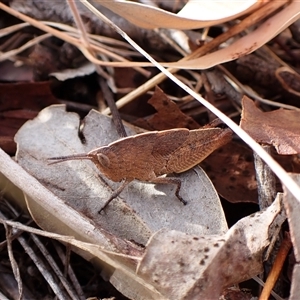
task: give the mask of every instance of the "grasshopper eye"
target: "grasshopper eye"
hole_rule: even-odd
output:
[[[101,153],[100,153],[96,155],[98,156],[97,157],[100,164],[104,167],[108,168],[110,164],[110,162],[109,158],[105,155]]]

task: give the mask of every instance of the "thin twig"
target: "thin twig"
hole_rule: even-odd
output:
[[[278,278],[290,249],[291,249],[292,245],[291,239],[289,233],[285,233],[285,237],[278,252],[276,259],[273,265],[273,267],[267,279],[262,292],[259,298],[259,300],[265,300],[269,299],[270,295],[270,291],[271,292]]]
[[[99,78],[99,81],[101,89],[106,100],[109,106],[112,113],[112,118],[115,125],[117,131],[120,137],[126,137],[127,135],[118,110],[117,108],[111,92],[108,87],[105,81],[101,78]]]
[[[104,78],[110,82],[111,76],[107,73],[97,64],[95,64],[96,71],[100,77],[99,80],[100,86],[106,100],[112,112],[112,117],[117,131],[120,137],[126,137],[127,135],[119,113],[114,100],[111,92],[107,86],[107,83],[102,79]],[[95,51],[91,47],[87,32],[81,18],[76,5],[73,0],[67,0],[72,12],[75,21],[78,27],[80,33],[81,39],[87,50],[92,55],[96,58],[97,56]]]

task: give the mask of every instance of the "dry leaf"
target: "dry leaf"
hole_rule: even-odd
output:
[[[75,209],[92,219],[97,224],[112,234],[144,245],[155,231],[165,227],[195,234],[209,234],[225,232],[227,227],[218,196],[210,181],[203,171],[199,167],[178,175],[182,181],[181,196],[189,202],[185,207],[175,196],[175,185],[156,185],[139,182],[133,182],[107,207],[104,214],[98,214],[99,210],[112,193],[120,184],[99,177],[99,173],[95,166],[90,161],[72,161],[54,165],[48,165],[47,158],[56,156],[87,152],[102,145],[106,145],[118,138],[110,118],[104,116],[92,110],[84,121],[83,134],[85,138],[85,144],[78,138],[79,118],[75,113],[67,113],[64,106],[53,106],[43,110],[36,119],[25,124],[16,135],[18,146],[17,159],[19,164],[54,193]],[[128,134],[134,134],[133,130],[127,129]]]
[[[263,112],[256,107],[254,102],[245,96],[244,97],[242,102],[243,106],[242,117],[240,125],[250,136],[258,142],[273,145],[279,154],[286,155],[300,153],[300,125],[299,121],[300,115],[299,111],[293,111],[284,109],[280,109],[269,112]]]
[[[289,5],[263,23],[255,30],[243,37],[237,40],[229,46],[198,58],[186,61],[181,61],[174,63],[162,63],[163,66],[168,67],[172,67],[184,69],[207,69],[216,65],[234,60],[245,55],[253,52],[258,49],[298,19],[300,14],[300,1],[292,1]]]
[[[226,22],[255,9],[262,5],[265,1],[261,1],[251,0],[235,2],[231,3],[227,1],[202,1],[196,0],[188,1],[181,11],[177,14],[174,14],[159,8],[152,6],[135,2],[123,1],[103,1],[95,0],[95,1],[126,19],[137,26],[152,29],[157,28],[188,29],[206,27]]]
[[[289,224],[291,240],[293,244],[293,249],[295,257],[296,263],[293,270],[291,290],[289,299],[295,300],[299,298],[300,292],[300,268],[299,264],[300,256],[300,239],[299,224],[300,204],[298,200],[290,193],[290,191],[283,186],[284,190],[284,204],[286,211],[287,217]],[[300,174],[290,174],[295,181],[300,185]]]
[[[152,97],[147,101],[158,111],[153,115],[149,116],[145,118],[141,118],[135,121],[134,124],[143,128],[150,130],[162,130],[174,128],[181,128],[196,129],[200,128],[199,124],[190,117],[184,114],[178,107],[174,102],[172,102],[160,88],[156,86],[155,91]]]
[[[242,202],[248,202],[257,203],[258,199],[257,188],[257,182],[256,182],[252,150],[244,145],[236,141],[231,141],[230,143],[222,147],[217,150],[200,164],[209,176],[219,194],[228,201],[233,203]]]
[[[184,6],[178,13],[179,16],[184,17],[191,19],[206,20],[223,20],[229,18],[234,19],[242,15],[250,12],[265,4],[266,0],[259,0],[235,1],[231,1],[221,0],[213,1],[189,0]]]
[[[49,82],[25,82],[23,83],[10,83],[0,84],[0,93],[1,97],[0,104],[0,147],[13,156],[17,148],[14,141],[14,136],[17,131],[27,120],[35,117],[41,109],[49,105],[58,103],[58,101],[51,92]]]
[[[229,46],[211,53],[195,59],[179,61],[174,63],[160,63],[165,67],[185,69],[206,69],[218,64],[234,60],[245,55],[253,52],[258,49],[298,19],[300,14],[300,1],[292,1],[284,8],[261,24],[258,28],[245,36],[237,40]],[[106,7],[110,7],[112,11],[125,17],[131,22],[135,22],[141,26],[153,26],[149,20],[149,16],[146,17],[142,15],[148,13],[149,8],[147,8],[143,11],[136,7],[140,4],[129,2],[113,2],[105,2]],[[188,29],[201,27],[205,24],[198,23],[195,27],[192,20],[182,20],[179,25],[175,25],[173,20],[166,18],[164,21],[165,15],[155,8],[156,13],[154,18],[155,22],[155,27]],[[132,5],[138,11],[135,13],[126,9],[123,13],[121,6]],[[274,1],[269,3],[270,5],[278,8],[286,3]],[[164,22],[160,27],[159,21]],[[265,11],[264,15],[269,11]]]
[[[284,188],[284,197],[285,201],[284,203],[290,228],[291,239],[293,243],[294,247],[294,252],[296,260],[296,261],[300,261],[300,239],[299,224],[300,204],[287,189],[283,186]],[[296,181],[299,185],[300,181],[300,174],[290,174]]]
[[[65,69],[62,71],[58,72],[54,72],[50,74],[49,75],[54,77],[60,81],[65,81],[74,78],[78,77],[82,77],[94,73],[96,69],[95,65],[89,62],[88,62],[75,69]]]
[[[294,267],[292,277],[292,283],[290,293],[289,300],[298,300],[300,293],[300,284],[299,286],[300,278],[300,268],[299,264],[296,264]]]
[[[180,232],[164,230],[157,233],[150,239],[144,256],[138,267],[137,274],[150,283],[163,295],[172,300],[213,299],[218,299],[224,287],[249,279],[263,270],[264,252],[272,239],[274,232],[285,221],[285,214],[281,207],[281,195],[278,195],[273,204],[266,210],[241,219],[225,235],[213,236],[193,236]]]

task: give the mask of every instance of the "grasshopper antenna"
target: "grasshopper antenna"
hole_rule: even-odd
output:
[[[89,156],[85,153],[81,153],[83,154],[77,154],[66,156],[62,156],[49,158],[46,160],[51,161],[47,164],[50,165],[51,165],[59,163],[66,161],[73,160],[81,160],[86,159],[90,160],[93,158]]]

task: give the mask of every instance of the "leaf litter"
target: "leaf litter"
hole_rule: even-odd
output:
[[[154,186],[135,182],[124,191],[119,199],[113,201],[106,215],[100,216],[96,214],[103,199],[108,196],[118,185],[103,178],[89,162],[68,162],[60,166],[48,166],[45,159],[55,155],[66,155],[79,152],[87,152],[93,148],[106,144],[117,138],[112,128],[103,124],[89,128],[89,124],[98,119],[92,111],[84,121],[83,132],[86,142],[77,137],[81,127],[77,116],[65,112],[64,108],[52,107],[41,112],[37,118],[24,126],[16,137],[19,143],[17,158],[21,165],[47,188],[62,198],[63,202],[53,195],[49,198],[47,191],[42,189],[27,173],[27,177],[15,166],[17,173],[23,176],[23,182],[7,174],[5,167],[9,165],[13,169],[13,162],[3,155],[2,165],[4,169],[3,174],[18,184],[26,194],[28,207],[37,223],[45,229],[66,234],[75,234],[78,239],[97,242],[109,249],[115,260],[108,263],[116,269],[108,276],[110,280],[123,294],[135,299],[195,299],[200,295],[219,297],[224,287],[248,278],[260,271],[263,259],[262,252],[269,245],[270,236],[278,234],[269,232],[270,226],[280,227],[284,217],[283,211],[281,220],[274,221],[279,211],[278,199],[265,211],[241,220],[227,232],[224,216],[216,192],[204,173],[197,168],[181,176],[187,196],[199,193],[199,180],[209,191],[211,199],[216,206],[213,211],[204,209],[204,214],[200,216],[197,211],[200,204],[195,199],[194,211],[188,213],[174,196],[174,189],[170,186]],[[224,61],[231,60],[260,46],[299,16],[295,9],[300,4],[293,2],[269,20],[273,26],[267,21],[259,26],[257,31],[222,49],[185,64],[180,63],[176,66],[201,68],[214,65]],[[271,134],[265,139],[287,153],[293,153],[295,149],[291,139],[287,141],[283,137],[289,130],[285,128],[283,134],[277,135],[275,143]],[[96,251],[89,251],[87,246],[76,244],[78,248],[85,249],[81,254],[85,257],[89,257],[85,251],[105,261],[104,256]],[[298,267],[296,263],[291,294],[296,300],[297,290],[297,273]],[[212,225],[208,220],[190,220],[186,214],[196,217],[221,218]],[[296,228],[293,223],[292,238],[296,252],[299,247],[296,243]],[[140,243],[146,247],[131,247],[127,239]],[[249,173],[248,186],[255,189],[255,182]],[[215,237],[220,243],[220,251],[210,251],[216,243]],[[56,128],[49,124],[53,116],[57,117]],[[296,206],[289,206],[287,212],[298,211]],[[228,248],[236,255],[227,259]],[[253,45],[252,41],[260,42],[253,47],[245,48],[245,45]],[[31,186],[41,193],[39,198],[31,188]],[[101,133],[108,134],[108,138],[100,139]],[[63,240],[74,245],[80,241]],[[89,136],[90,130],[97,132],[96,136]],[[297,219],[289,213],[289,222]],[[77,188],[83,193],[69,193]],[[239,272],[239,258],[244,269]],[[191,1],[185,8],[187,12],[192,6]],[[247,169],[247,162],[242,167],[241,173]],[[127,129],[130,135],[136,132],[132,129]],[[185,253],[197,253],[189,258]],[[121,253],[129,255],[127,258],[117,255]],[[140,261],[137,276],[135,266]],[[263,124],[265,117],[267,113],[260,117]],[[190,172],[197,178],[187,177]],[[50,200],[48,206],[42,198]],[[97,234],[102,235],[102,239],[97,240]],[[193,263],[200,261],[200,268]],[[103,123],[111,125],[107,118]],[[40,138],[44,145],[36,143]],[[204,199],[207,195],[207,191],[203,191]],[[122,261],[122,265],[116,265],[117,261]],[[249,192],[241,190],[240,195]],[[172,216],[166,214],[172,209]],[[255,232],[250,231],[252,227],[256,228]],[[24,186],[26,177],[28,187]],[[62,128],[65,135],[58,131]],[[127,2],[125,5],[136,5]],[[173,216],[180,219],[174,221]],[[16,223],[10,225],[17,228]],[[266,31],[266,35],[259,34]],[[148,6],[144,12],[149,11]],[[252,261],[253,265],[246,263]],[[220,269],[219,274],[214,274]],[[191,244],[191,248],[186,247]]]
[[[37,178],[52,191],[75,209],[82,212],[108,231],[118,236],[144,244],[155,231],[165,227],[196,234],[215,234],[228,230],[218,196],[209,179],[199,167],[179,175],[183,183],[181,193],[183,198],[188,200],[188,205],[183,206],[174,195],[175,188],[171,185],[154,185],[135,182],[127,187],[117,200],[113,200],[102,215],[97,212],[109,197],[112,189],[116,189],[120,183],[115,183],[108,180],[102,181],[97,170],[89,161],[74,161],[63,163],[59,165],[48,165],[48,158],[55,156],[87,152],[102,145],[106,145],[118,138],[112,124],[111,119],[93,111],[83,120],[84,126],[82,131],[85,141],[84,145],[78,136],[79,120],[75,114],[65,112],[64,106],[52,106],[40,112],[39,116],[22,127],[16,136],[16,140],[18,147],[16,158],[19,164],[32,175]],[[129,135],[134,133],[133,129],[128,129]]]
[[[225,235],[203,236],[192,236],[180,232],[164,230],[157,232],[149,241],[145,254],[138,267],[137,273],[150,282],[164,295],[166,295],[171,299],[218,299],[222,291],[226,287],[251,278],[262,271],[262,263],[265,259],[264,252],[276,232],[276,228],[280,227],[287,217],[282,209],[282,195],[278,195],[273,204],[265,211],[251,215],[242,219],[229,229]]]
[[[300,112],[284,109],[280,109],[269,112],[263,112],[258,108],[257,108],[252,100],[246,97],[243,97],[243,109],[241,123],[241,127],[253,137],[259,143],[269,144],[274,146],[279,154],[283,155],[300,154],[300,126],[299,122]]]
[[[193,204],[184,206],[175,198],[170,196],[165,199],[159,199],[159,193],[154,189],[148,191],[149,185],[138,187],[138,197],[133,204],[130,200],[137,186],[125,192],[125,203],[109,205],[106,214],[102,215],[97,214],[101,201],[110,195],[108,190],[116,184],[106,180],[105,184],[99,179],[97,170],[88,162],[69,162],[64,165],[51,166],[47,165],[47,158],[58,152],[84,152],[102,144],[108,144],[115,134],[113,129],[111,120],[93,111],[85,118],[82,132],[85,139],[84,145],[78,136],[79,120],[75,113],[66,113],[64,106],[52,106],[41,111],[37,118],[26,123],[20,130],[16,136],[16,141],[18,145],[17,159],[18,163],[45,186],[75,209],[90,218],[96,223],[109,232],[121,238],[146,243],[146,254],[147,260],[143,259],[137,274],[162,294],[173,299],[196,299],[200,294],[205,297],[218,295],[224,287],[250,278],[261,271],[263,258],[262,254],[269,243],[271,235],[267,229],[275,222],[275,227],[280,227],[285,215],[278,221],[274,221],[280,210],[280,201],[275,202],[269,209],[270,217],[266,217],[268,213],[257,213],[257,220],[251,216],[239,222],[227,232],[225,219],[216,193],[204,173],[199,173],[201,169],[192,171],[196,175],[201,190],[208,191],[197,205],[203,208],[196,211]],[[175,251],[175,255],[181,262],[183,274],[178,269],[172,270],[174,263],[171,252],[162,240],[168,244],[168,239],[165,235],[157,244],[152,244],[160,233],[163,228],[167,228],[173,238],[186,245],[185,239],[200,240],[200,244],[195,248],[197,258],[204,269],[195,264],[197,276],[191,275],[193,280],[189,282],[184,265],[189,267],[194,257],[187,255],[191,261],[189,263],[181,261],[186,255],[187,249],[171,244]],[[187,283],[181,285],[180,289],[171,288],[169,285],[179,286],[175,279],[184,276]],[[244,265],[241,269],[243,273],[231,271],[233,260],[238,264]],[[148,268],[150,273],[160,277],[158,286],[155,279],[148,278]],[[146,199],[141,204],[141,193],[148,195],[156,195]],[[220,267],[221,260],[224,270],[220,269],[217,277],[215,272],[216,266]],[[210,193],[209,186],[213,189],[214,197],[207,202]],[[199,281],[214,283],[213,288],[209,285],[203,286]],[[171,277],[172,272],[176,272],[176,277],[172,281],[166,279]],[[193,194],[198,193],[193,186],[188,188]],[[169,188],[161,187],[167,195],[171,192]],[[32,216],[38,220],[41,227],[45,226],[39,217]],[[256,228],[266,228],[265,236]],[[132,218],[128,217],[130,211],[128,204],[132,205]],[[209,249],[214,249],[212,256],[208,255]],[[189,208],[188,215],[184,212],[185,207]],[[231,256],[224,258],[230,253],[234,254],[235,259]],[[205,222],[199,224],[194,220],[203,221],[203,217]],[[133,129],[127,129],[129,134],[133,133]],[[47,139],[34,138],[35,135]],[[54,228],[54,232],[59,232],[59,228]],[[165,270],[169,271],[163,276],[158,273],[164,274]],[[200,210],[204,214],[197,216]],[[172,223],[175,214],[176,223]],[[160,258],[164,263],[156,262]],[[110,280],[114,281],[116,277],[112,276]],[[167,207],[158,208],[159,204]],[[204,288],[199,291],[199,284]],[[173,216],[167,215],[170,210]],[[260,224],[264,221],[268,226]],[[233,244],[236,252],[232,252]],[[203,251],[203,259],[199,252]],[[241,242],[244,235],[245,242]],[[226,252],[225,248],[232,249]],[[142,220],[137,222],[134,218]],[[55,171],[50,169],[55,166]],[[212,201],[218,201],[214,205]],[[122,212],[126,212],[121,218]],[[126,232],[122,229],[126,226]],[[156,251],[158,244],[160,248]],[[248,243],[255,240],[255,243]],[[163,256],[164,251],[167,256]],[[166,264],[170,260],[170,265]],[[223,276],[226,272],[230,273]]]

